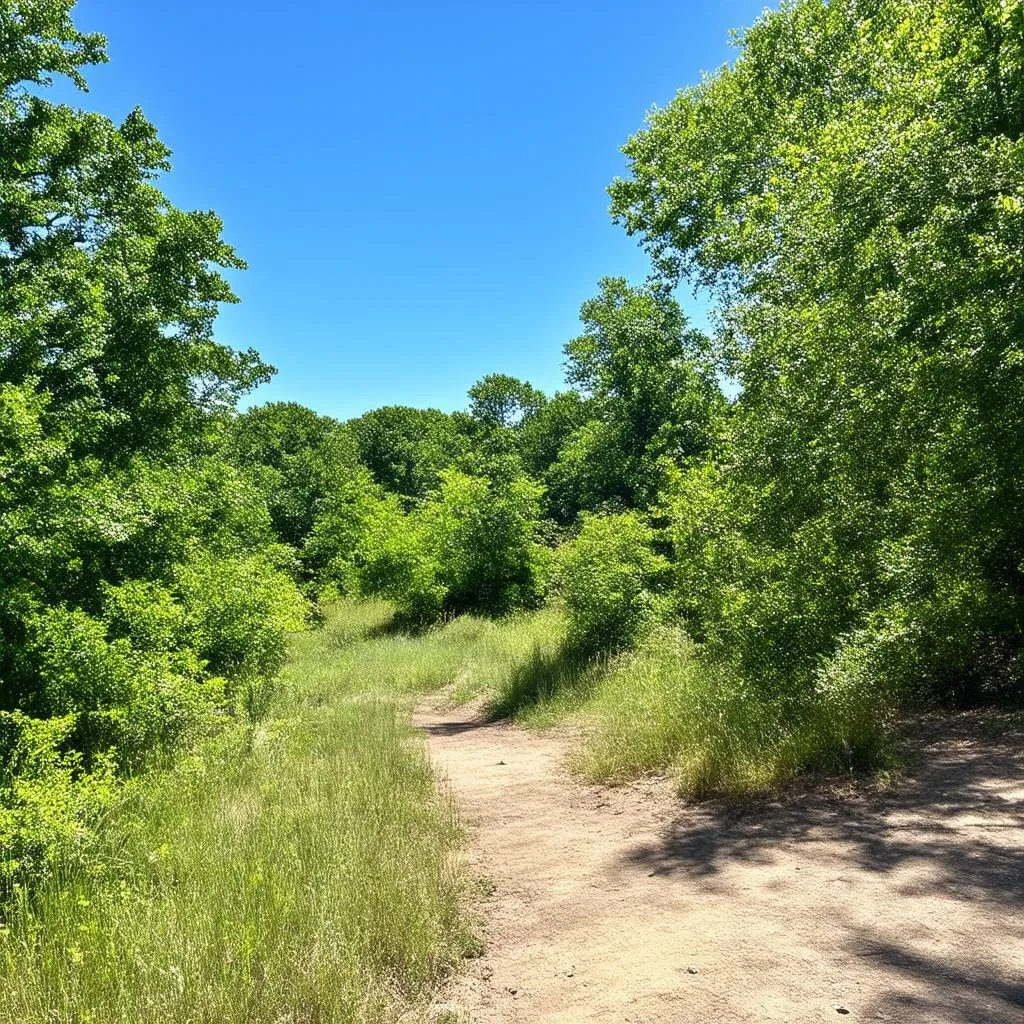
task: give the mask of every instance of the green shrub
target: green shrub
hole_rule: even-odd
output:
[[[311,564],[320,565],[320,579],[340,592],[352,592],[357,579],[359,592],[393,600],[404,617],[421,622],[434,620],[443,612],[475,611],[495,615],[538,604],[546,588],[550,558],[547,549],[538,543],[540,487],[523,474],[516,461],[495,459],[477,476],[451,468],[440,472],[440,485],[425,501],[406,512],[396,496],[368,493],[337,496],[317,523],[306,552]]]
[[[429,622],[441,613],[447,593],[421,517],[414,513],[403,513],[397,499],[392,496],[379,505],[373,518],[368,522],[361,545],[356,554],[359,562],[360,589],[363,593],[383,597],[393,601],[404,618],[417,622]]]
[[[303,566],[325,597],[358,596],[363,588],[361,572],[378,554],[386,533],[396,528],[402,517],[398,498],[388,495],[372,479],[368,470],[361,468],[354,472],[324,499],[302,551]],[[376,524],[383,520],[384,531],[376,531]],[[366,579],[372,579],[374,570],[369,568]]]
[[[426,544],[438,568],[439,578],[446,591],[445,607],[456,612],[471,610],[497,614],[538,604],[546,588],[547,551],[536,542],[542,489],[522,472],[516,459],[492,460],[484,473],[473,475],[454,469],[442,471],[440,485],[420,511]]]
[[[284,661],[287,635],[304,628],[309,607],[294,579],[263,554],[223,557],[201,552],[179,567],[175,574],[175,586],[185,610],[185,625],[189,640],[212,674],[229,678],[273,675]]]
[[[632,645],[653,622],[669,582],[669,562],[651,549],[654,535],[650,527],[634,512],[605,516],[584,516],[579,535],[559,551],[559,588],[569,614],[569,642],[578,650],[592,652],[617,650]]]
[[[639,649],[620,656],[606,667],[581,710],[590,727],[573,763],[586,777],[618,783],[649,772],[668,772],[682,794],[693,797],[738,796],[774,790],[804,772],[840,773],[883,765],[890,750],[886,716],[878,701],[828,686],[798,702],[773,700],[748,683],[734,667],[711,659],[680,630],[661,627],[654,631]]]
[[[108,758],[94,758],[91,771],[84,770],[83,755],[68,744],[79,719],[73,714],[38,720],[20,712],[0,712],[0,906],[7,906],[16,885],[36,882],[55,862],[70,863],[80,859],[92,843],[94,821],[116,794],[113,762]]]

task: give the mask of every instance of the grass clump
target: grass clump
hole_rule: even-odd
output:
[[[437,794],[425,752],[388,702],[366,698],[345,652],[374,641],[371,633],[386,622],[387,609],[371,605],[330,617],[327,633],[299,637],[268,721],[222,734],[210,747],[172,772],[140,782],[100,833],[105,846],[90,863],[59,871],[29,896],[22,892],[0,928],[0,1022],[117,1022],[121,1024],[211,1022],[369,1022],[421,1019],[436,981],[464,954],[472,941],[461,912],[462,879],[456,858],[460,837],[453,807]]]
[[[805,701],[776,701],[757,693],[734,668],[709,661],[681,630],[660,629],[639,650],[621,656],[606,667],[580,714],[589,725],[586,738],[574,757],[574,766],[588,779],[618,783],[649,772],[668,772],[683,795],[699,798],[711,796],[739,797],[773,790],[805,771],[833,774],[877,765],[886,747],[881,719],[860,716],[855,736],[846,728],[851,719],[848,708],[833,709],[818,695]]]

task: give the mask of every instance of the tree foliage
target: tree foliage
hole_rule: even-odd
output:
[[[156,178],[168,169],[169,153],[139,109],[117,126],[107,118],[45,99],[53,75],[65,75],[84,89],[83,67],[106,60],[103,37],[78,33],[70,19],[71,0],[0,0],[0,579],[0,890],[42,869],[65,846],[79,844],[119,773],[141,768],[231,707],[236,694],[277,670],[287,632],[301,625],[306,606],[291,577],[293,559],[278,545],[262,494],[218,454],[224,423],[237,398],[272,372],[253,351],[238,353],[215,341],[212,327],[219,304],[235,300],[220,270],[244,266],[224,240],[215,213],[179,211],[157,189]]]
[[[812,678],[822,658],[843,659],[850,644],[863,651],[871,636],[904,638],[914,654],[885,659],[905,685],[928,679],[945,688],[1014,653],[1020,645],[1024,589],[1021,468],[1024,464],[1021,273],[1024,236],[1024,18],[1020,4],[950,0],[938,3],[798,1],[766,15],[741,36],[739,60],[658,110],[626,147],[632,176],[612,185],[613,211],[630,232],[639,233],[666,280],[687,276],[717,290],[726,324],[721,340],[742,389],[729,432],[729,457],[721,478],[729,516],[710,543],[715,558],[704,628],[737,650],[745,666],[761,679]],[[679,517],[684,550],[700,546]]]

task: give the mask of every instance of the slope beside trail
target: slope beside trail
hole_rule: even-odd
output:
[[[729,808],[682,804],[662,781],[612,789],[582,785],[563,770],[568,738],[489,722],[471,710],[421,706],[413,720],[427,733],[432,760],[451,788],[469,830],[475,868],[489,883],[481,905],[485,953],[454,980],[436,1009],[439,1019],[496,1022],[785,1022],[848,1020],[1006,1024],[1024,1023],[1024,742],[979,738],[978,729],[954,726],[920,742],[916,764],[891,792],[814,792],[775,803]]]

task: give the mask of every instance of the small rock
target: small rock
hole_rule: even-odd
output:
[[[851,1012],[846,1007],[842,1006],[836,1006],[835,1008],[836,1012],[842,1015],[847,1015]]]
[[[687,972],[692,975],[696,975],[699,974],[699,969],[693,966],[687,967]]]
[[[506,764],[506,762],[502,760],[496,763],[500,766],[505,766]]]
[[[506,986],[506,991],[513,996],[517,994],[518,988],[516,987]]]

